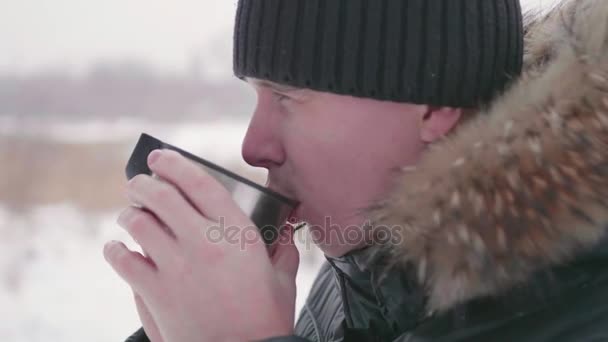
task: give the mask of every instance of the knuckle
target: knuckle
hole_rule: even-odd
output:
[[[216,180],[210,175],[206,173],[202,174],[192,178],[191,184],[188,186],[198,192],[207,194],[208,197],[212,197],[218,200],[224,200],[229,197],[228,191]]]
[[[129,229],[134,235],[138,235],[138,236],[142,234],[147,230],[151,223],[151,221],[147,214],[143,213],[138,213],[132,216],[130,223],[129,221]]]
[[[190,178],[192,179],[191,180],[189,186],[196,191],[202,191],[209,190],[210,180],[209,182],[208,175],[203,173],[202,173]]]
[[[156,189],[152,191],[151,196],[153,200],[158,201],[165,201],[171,199],[175,196],[175,191],[171,186],[164,184],[159,185]]]
[[[205,247],[204,255],[206,260],[207,260],[211,263],[218,263],[226,257],[226,252],[224,244],[218,243],[220,244],[207,244]]]
[[[227,257],[227,253],[226,246],[224,242],[220,242],[212,243],[207,240],[203,237],[200,237],[194,240],[186,255],[187,254],[195,255],[197,259],[205,260],[205,263],[210,265],[214,264],[218,264]]]
[[[143,174],[139,174],[132,178],[127,184],[127,188],[132,189],[136,189],[140,187],[140,184],[145,176]]]

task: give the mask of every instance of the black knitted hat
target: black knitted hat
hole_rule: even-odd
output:
[[[239,0],[234,33],[234,74],[239,77],[252,77],[294,86],[322,91],[383,100],[457,107],[472,107],[488,101],[522,70],[523,38],[522,15],[519,0]]]

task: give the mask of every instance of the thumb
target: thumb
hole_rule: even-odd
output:
[[[295,280],[297,273],[300,259],[298,250],[294,242],[294,231],[293,227],[285,227],[281,233],[282,236],[277,240],[271,260],[276,272],[282,273],[286,277]]]

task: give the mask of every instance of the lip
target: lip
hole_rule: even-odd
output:
[[[286,223],[294,228],[294,231],[298,231],[306,226],[306,222],[301,219],[299,214],[300,204],[298,204],[290,213],[289,215]]]

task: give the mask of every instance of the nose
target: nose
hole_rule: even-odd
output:
[[[280,126],[281,115],[272,103],[270,99],[265,98],[263,94],[258,94],[258,102],[251,120],[244,140],[242,146],[242,157],[248,164],[257,167],[262,167],[268,169],[281,165],[285,160],[285,152],[282,144]]]

